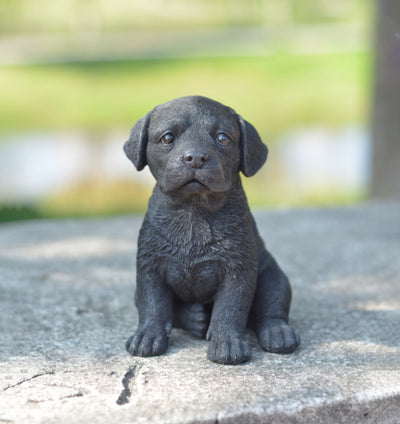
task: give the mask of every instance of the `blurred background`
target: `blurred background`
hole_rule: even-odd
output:
[[[123,154],[122,146],[135,122],[157,104],[185,95],[205,95],[230,106],[256,127],[271,151],[264,169],[251,179],[242,178],[252,207],[267,207],[351,204],[377,197],[400,198],[399,150],[400,94],[400,2],[396,0],[242,0],[34,0],[0,0],[0,221],[49,217],[108,215],[144,211],[154,182],[147,169],[139,173]]]

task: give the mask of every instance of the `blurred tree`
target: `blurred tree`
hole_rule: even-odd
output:
[[[372,196],[378,198],[400,198],[400,0],[377,0],[376,46],[373,115],[373,130],[374,152],[373,161]]]

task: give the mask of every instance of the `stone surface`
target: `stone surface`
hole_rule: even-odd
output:
[[[371,205],[342,209],[257,211],[255,215],[264,240],[291,279],[294,295],[291,317],[293,326],[302,334],[302,347],[292,355],[276,355],[262,352],[252,332],[247,334],[253,352],[251,362],[240,366],[217,365],[206,359],[207,341],[196,339],[180,330],[173,330],[167,355],[154,358],[134,358],[125,353],[124,342],[136,327],[137,316],[133,301],[136,241],[142,217],[68,221],[39,221],[0,225],[0,423],[160,423],[269,423],[399,423],[400,412],[400,203]]]

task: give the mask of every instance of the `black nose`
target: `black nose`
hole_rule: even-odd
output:
[[[207,160],[208,158],[208,154],[200,152],[186,152],[183,158],[186,163],[193,168],[197,169],[202,167]]]

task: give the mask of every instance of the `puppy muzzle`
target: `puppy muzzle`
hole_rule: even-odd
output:
[[[163,177],[159,182],[161,187],[165,192],[180,191],[187,194],[196,193],[207,191],[212,192],[223,192],[228,190],[230,186],[225,176],[220,162],[207,153],[188,151],[173,160],[169,161],[166,167]]]

